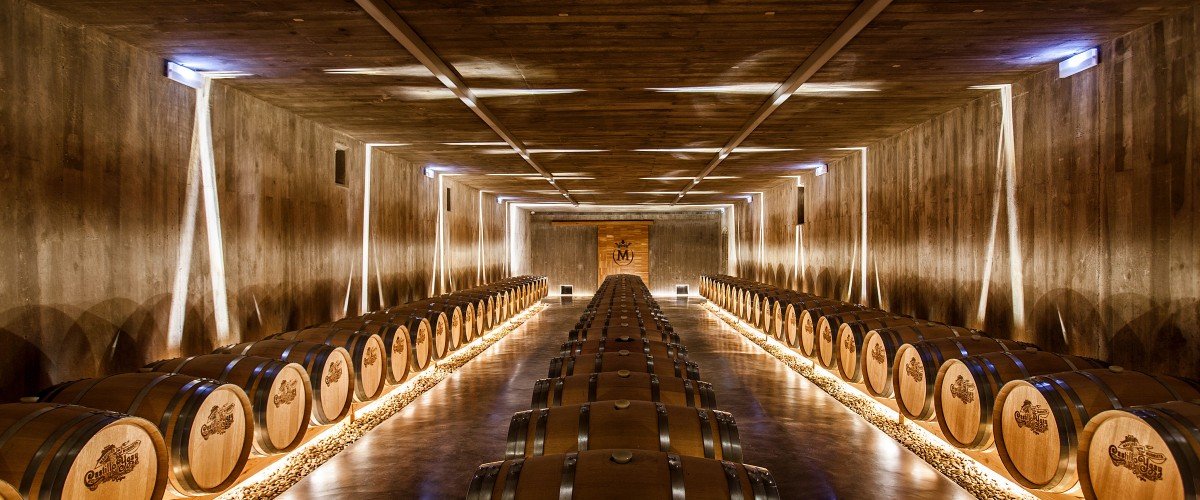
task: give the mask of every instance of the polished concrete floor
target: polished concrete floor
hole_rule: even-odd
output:
[[[702,378],[714,384],[719,408],[732,413],[738,424],[747,463],[770,468],[785,499],[971,498],[969,494],[851,411],[702,309],[699,300],[660,299],[661,306],[688,348],[690,358],[699,364]],[[562,305],[556,298],[547,300],[554,305],[484,353],[296,485],[282,497],[289,499],[328,498],[412,498],[417,499],[462,498],[477,465],[502,458],[510,414],[528,408],[534,381],[545,377],[549,358],[553,357],[587,302],[579,299]]]

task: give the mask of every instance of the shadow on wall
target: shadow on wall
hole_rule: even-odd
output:
[[[111,299],[94,305],[85,310],[69,306],[25,306],[0,313],[0,344],[10,348],[0,354],[0,402],[12,401],[24,396],[32,395],[51,384],[69,380],[133,371],[167,351],[165,332],[170,305],[169,295],[159,295],[142,304],[126,299]],[[202,330],[201,314],[194,308],[189,308],[181,348],[182,352],[208,352],[213,348],[210,335]]]

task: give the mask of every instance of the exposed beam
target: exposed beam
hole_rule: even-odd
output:
[[[834,31],[784,82],[758,109],[731,140],[721,149],[700,174],[683,188],[672,204],[676,204],[694,187],[710,174],[776,110],[854,38],[890,4],[893,0],[864,0]]]
[[[499,120],[472,92],[460,74],[440,57],[400,16],[385,0],[355,0],[381,27],[403,46],[445,86],[449,89],[503,140],[519,154],[532,168],[552,185],[575,206],[579,204],[565,188],[558,185],[553,175],[541,166],[533,159],[524,143],[513,135]]]

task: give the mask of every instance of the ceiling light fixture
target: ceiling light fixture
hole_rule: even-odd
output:
[[[485,141],[481,142],[449,142],[441,143],[442,145],[455,146],[507,146],[508,144],[502,141]]]
[[[1066,78],[1079,73],[1096,66],[1100,61],[1100,52],[1098,47],[1094,47],[1083,52],[1075,55],[1063,61],[1059,65],[1059,78]]]
[[[696,180],[696,176],[663,176],[661,177],[645,177],[639,179],[641,180],[666,181]],[[705,179],[712,180],[717,180],[738,179],[738,176],[710,176]]]

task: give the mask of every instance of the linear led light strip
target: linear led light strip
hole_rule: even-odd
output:
[[[810,360],[801,356],[760,330],[743,322],[731,313],[708,301],[704,307],[748,339],[819,387],[831,396],[921,458],[951,480],[979,498],[1036,500],[1037,497],[977,460],[967,455],[917,423],[907,420],[902,421],[898,412],[868,396]]]
[[[557,185],[553,175],[532,159],[528,148],[507,129],[476,97],[458,72],[441,58],[399,15],[385,0],[355,0],[359,5],[382,27],[423,65],[436,76],[439,81],[449,89],[481,119],[508,145],[512,148],[536,171],[552,185],[572,204],[578,204],[566,189]]]
[[[890,4],[892,0],[864,0],[835,30],[758,109],[735,136],[722,148],[701,173],[681,190],[674,202],[678,203],[694,186],[698,184],[735,150],[762,123],[808,80],[820,70],[824,65],[856,36]]]
[[[218,496],[220,500],[271,498],[278,496],[375,427],[410,404],[416,399],[507,335],[547,306],[538,302],[437,363],[433,368],[425,371],[397,387],[384,396],[353,412],[352,416],[330,427],[239,484]]]

